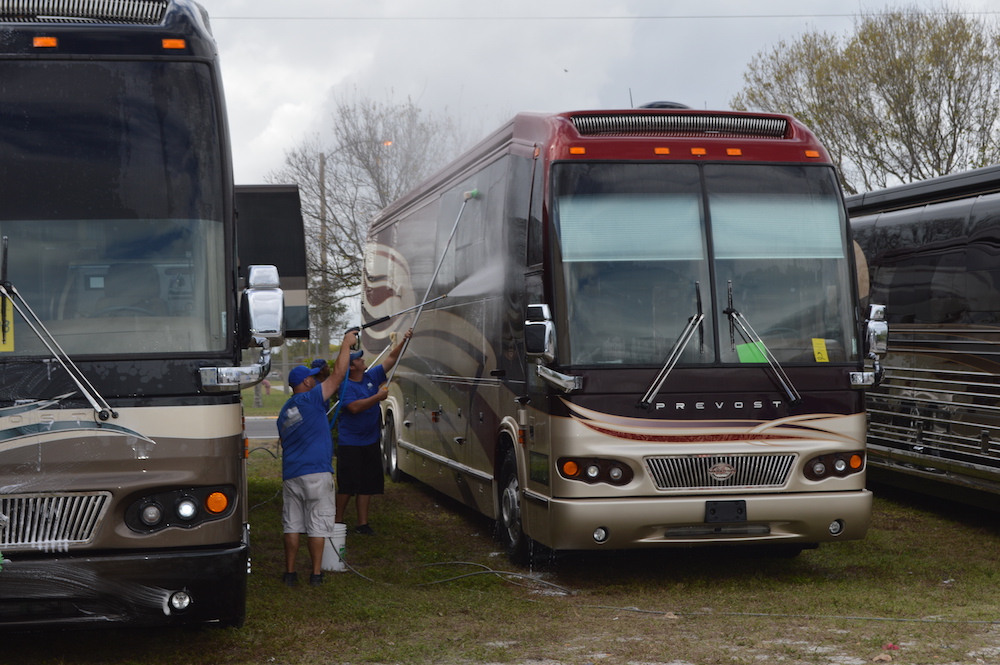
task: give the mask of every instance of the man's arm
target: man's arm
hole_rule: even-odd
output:
[[[412,327],[404,333],[403,338],[389,353],[386,358],[382,363],[383,370],[388,374],[395,365],[403,348],[408,340],[412,337]]]
[[[352,330],[346,333],[341,344],[340,351],[334,366],[330,373],[330,375],[322,384],[323,398],[326,400],[330,399],[338,390],[349,369],[351,348],[355,343],[357,339],[358,331]]]

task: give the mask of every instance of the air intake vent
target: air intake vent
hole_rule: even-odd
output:
[[[154,25],[161,23],[168,7],[169,0],[0,0],[0,22],[52,23],[97,23]]]
[[[110,503],[110,493],[106,492],[87,493],[0,495],[0,550],[35,549],[50,551],[66,550],[69,546],[86,544],[91,540]]]
[[[777,138],[785,136],[789,123],[783,118],[731,115],[673,114],[616,114],[604,115],[571,116],[578,133],[584,135],[643,136],[719,136]]]
[[[776,454],[772,455],[721,455],[699,456],[668,456],[647,458],[646,463],[651,476],[660,490],[684,490],[778,488],[784,486],[795,458],[795,454]]]

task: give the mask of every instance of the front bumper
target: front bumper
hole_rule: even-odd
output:
[[[623,499],[547,499],[548,534],[528,534],[535,539],[556,550],[610,549],[755,543],[808,544],[827,541],[862,539],[870,526],[872,507],[872,493],[866,490],[841,492],[729,495]],[[706,517],[707,503],[745,501],[745,519],[737,522],[709,522]],[[831,534],[829,525],[836,520],[842,521],[842,530],[836,535]],[[607,534],[607,540],[597,543],[593,534],[600,528]],[[524,500],[531,502],[530,494]]]
[[[0,630],[23,630],[52,627],[97,627],[194,624],[210,622],[235,626],[242,625],[245,615],[249,550],[247,544],[238,544],[228,548],[187,551],[164,551],[85,555],[71,553],[40,555],[33,553],[7,553],[0,574]],[[171,607],[170,596],[178,592],[186,592],[192,601],[186,609],[178,611]]]

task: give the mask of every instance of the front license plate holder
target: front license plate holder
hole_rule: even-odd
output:
[[[722,523],[747,522],[746,500],[734,500],[732,501],[707,501],[705,505],[705,523]]]

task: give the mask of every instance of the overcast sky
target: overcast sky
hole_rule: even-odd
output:
[[[456,117],[476,138],[496,128],[518,111],[566,111],[593,108],[623,108],[659,100],[679,101],[695,108],[728,109],[730,100],[741,90],[745,68],[755,54],[810,30],[847,35],[858,13],[914,4],[923,8],[948,7],[970,12],[993,12],[991,19],[998,20],[996,0],[913,0],[906,2],[875,0],[508,0],[502,3],[435,0],[199,0],[210,14],[220,51],[233,145],[236,181],[240,184],[262,183],[266,174],[281,167],[285,152],[310,137],[329,135],[332,101],[356,92],[379,101],[414,101],[422,110]]]

